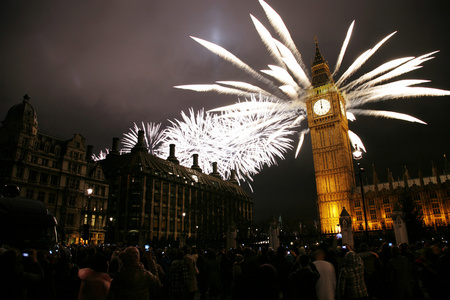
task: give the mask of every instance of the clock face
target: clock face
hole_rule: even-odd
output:
[[[342,115],[345,116],[346,115],[345,110],[345,108],[343,102],[340,102],[340,107]]]
[[[314,103],[313,108],[314,113],[318,116],[320,116],[324,115],[330,111],[331,107],[331,105],[329,101],[325,99],[321,99],[319,100],[318,100]]]

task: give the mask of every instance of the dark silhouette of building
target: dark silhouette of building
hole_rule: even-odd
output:
[[[165,160],[149,154],[143,143],[143,132],[139,136],[139,141],[130,153],[119,155],[119,139],[114,139],[113,149],[103,161],[92,160],[93,146],[85,146],[85,137],[75,133],[72,139],[64,139],[42,131],[38,128],[37,115],[30,103],[30,97],[25,95],[22,102],[12,107],[8,112],[0,128],[0,184],[17,185],[20,189],[20,196],[44,202],[58,220],[60,239],[68,243],[104,243],[107,229],[110,242],[146,242],[154,240],[171,240],[183,243],[188,239],[224,241],[230,227],[240,230],[238,236],[246,238],[252,225],[252,212],[253,204],[250,197],[237,183],[234,177],[228,181],[222,180],[217,170],[217,164],[213,164],[215,170],[210,174],[203,174],[198,165],[198,156],[194,155],[194,163],[191,168],[181,167],[175,156],[175,147],[171,146],[170,156]]]
[[[138,135],[138,142],[129,154],[119,154],[118,147],[118,138],[113,139],[113,149],[101,163],[110,184],[110,194],[108,208],[108,226],[109,238],[111,242],[123,241],[129,243],[138,243],[142,245],[154,241],[178,241],[182,244],[188,240],[203,241],[215,241],[219,244],[223,244],[230,228],[235,227],[241,233],[241,237],[245,237],[252,225],[252,212],[253,204],[251,199],[234,178],[228,181],[222,180],[217,170],[217,164],[213,164],[213,174],[204,174],[198,165],[198,155],[194,155],[192,168],[182,167],[175,156],[175,145],[170,145],[170,156],[165,160],[150,154],[144,143],[144,134],[141,130]]]
[[[91,159],[93,147],[85,145],[85,138],[79,134],[74,134],[72,139],[64,139],[42,131],[38,127],[37,115],[30,103],[30,97],[25,95],[22,102],[10,108],[0,128],[0,184],[11,184],[20,187],[20,196],[44,202],[57,219],[60,239],[68,243],[86,242],[82,240],[84,232],[86,239],[93,243],[103,243],[105,234],[104,228],[108,194],[108,185],[99,164]]]

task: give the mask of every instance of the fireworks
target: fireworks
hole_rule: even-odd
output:
[[[137,141],[138,130],[145,130],[145,141],[150,153],[164,158],[168,156],[169,144],[176,144],[177,150],[176,155],[181,165],[188,166],[192,165],[192,154],[198,154],[200,167],[204,173],[212,172],[212,163],[217,161],[219,174],[225,179],[229,178],[231,171],[235,171],[239,181],[252,181],[252,176],[260,172],[263,167],[275,164],[278,158],[283,159],[286,152],[292,149],[292,136],[298,133],[298,145],[295,153],[296,157],[309,130],[301,127],[307,117],[305,104],[312,86],[309,71],[305,66],[303,59],[281,17],[265,1],[259,0],[270,23],[280,40],[275,39],[259,20],[251,16],[257,32],[275,63],[266,70],[257,71],[236,56],[220,46],[196,37],[191,37],[212,52],[232,64],[258,81],[258,85],[235,81],[218,81],[213,84],[182,85],[175,87],[202,92],[213,92],[243,97],[247,99],[234,104],[214,109],[208,112],[190,109],[188,114],[182,112],[180,120],[173,120],[167,129],[161,130],[160,125],[142,123],[142,128],[134,124],[129,133],[125,133],[122,140],[125,151],[130,151]],[[393,32],[362,54],[335,80],[335,84],[345,99],[348,120],[355,121],[355,116],[369,116],[398,119],[411,122],[426,123],[416,118],[400,112],[364,109],[364,105],[375,102],[423,96],[439,96],[450,95],[449,91],[418,86],[429,81],[423,80],[391,80],[422,67],[421,64],[433,58],[436,51],[417,57],[405,57],[392,60],[357,78],[351,78],[396,32]],[[339,73],[355,24],[354,20],[349,27],[333,72],[333,77]],[[350,142],[365,151],[362,141],[355,133],[349,131]]]
[[[191,37],[212,52],[228,61],[260,82],[264,87],[254,86],[244,82],[227,82],[219,81],[215,84],[175,86],[177,88],[188,89],[201,92],[211,91],[220,93],[237,95],[245,97],[249,94],[258,93],[268,96],[249,108],[245,102],[223,107],[215,110],[229,113],[233,117],[245,117],[245,114],[252,114],[254,110],[264,110],[268,101],[277,101],[286,103],[285,107],[286,118],[292,119],[291,128],[298,126],[299,122],[305,119],[307,92],[311,86],[311,82],[301,56],[280,16],[267,4],[267,3],[259,0],[271,25],[281,40],[279,41],[272,37],[269,31],[253,16],[250,16],[262,41],[277,64],[268,66],[270,70],[264,70],[260,72],[269,75],[271,80],[257,72],[234,55],[219,46],[195,37]],[[392,60],[358,78],[351,81],[351,76],[357,72],[378,49],[396,33],[393,32],[359,56],[341,76],[336,82],[336,86],[344,97],[346,104],[347,118],[355,121],[355,115],[361,115],[390,118],[413,122],[426,123],[416,118],[399,112],[362,109],[365,104],[380,101],[423,96],[439,96],[450,95],[450,91],[416,86],[429,81],[423,80],[402,80],[387,82],[397,77],[421,67],[422,63],[431,59],[437,51],[417,57],[406,57]],[[333,74],[337,74],[339,70],[352,34],[355,22],[352,22],[349,28],[338,58]],[[351,144],[364,148],[360,138],[350,131]],[[304,136],[309,131],[305,129],[300,132],[296,156],[299,152]],[[300,112],[299,118],[291,118],[296,112]],[[278,113],[277,118],[283,118],[282,113]]]

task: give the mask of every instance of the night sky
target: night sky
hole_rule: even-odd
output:
[[[253,15],[269,28],[269,23],[257,0],[76,1],[5,1],[0,2],[0,119],[4,119],[9,108],[21,101],[24,94],[29,93],[38,117],[40,129],[68,139],[75,133],[83,134],[96,153],[105,148],[111,148],[112,137],[120,137],[136,122],[162,122],[165,127],[169,120],[180,119],[180,112],[204,107],[209,109],[237,102],[237,97],[173,89],[175,85],[203,83],[213,83],[217,80],[239,80],[253,82],[247,75],[208,51],[188,36],[195,36],[223,46],[256,70],[265,69],[273,63],[253,26],[249,14]],[[406,56],[417,56],[440,49],[434,59],[423,64],[423,68],[408,74],[403,78],[432,80],[426,87],[450,89],[449,73],[450,65],[450,21],[444,1],[383,1],[266,0],[283,18],[307,66],[312,61],[314,53],[314,36],[317,35],[322,54],[333,68],[349,25],[355,19],[356,23],[340,74],[363,52],[394,31],[399,31],[385,43],[354,78],[389,60]],[[360,117],[349,128],[361,137],[368,151],[361,163],[367,169],[366,175],[370,183],[373,163],[381,181],[387,181],[387,168],[391,169],[395,178],[402,177],[403,165],[407,166],[411,176],[416,177],[419,166],[426,177],[431,175],[431,160],[442,172],[444,152],[450,155],[449,130],[450,97],[436,97],[395,100],[376,103],[371,108],[398,111],[409,114],[427,122],[427,126],[402,121]],[[294,151],[288,152],[285,159],[253,178],[254,220],[261,220],[280,213],[285,217],[316,218],[315,186],[310,139],[308,135],[298,159],[293,159]]]

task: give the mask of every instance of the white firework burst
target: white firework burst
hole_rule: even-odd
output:
[[[252,113],[240,114],[241,110],[235,111],[231,109],[227,112],[219,114],[202,110],[195,113],[193,109],[189,109],[189,115],[182,112],[182,120],[171,121],[172,125],[167,128],[165,134],[166,138],[162,149],[168,149],[168,144],[177,144],[176,156],[182,165],[189,166],[192,162],[193,154],[199,154],[199,165],[205,173],[212,173],[212,162],[217,162],[219,174],[225,179],[230,177],[231,171],[235,171],[238,181],[252,181],[252,176],[260,172],[263,167],[275,164],[277,158],[284,159],[284,153],[291,148],[293,130],[291,130],[292,119],[297,118],[298,114],[293,114],[286,119],[287,109],[286,104],[273,101],[265,100],[265,109],[252,110]],[[252,95],[250,100],[242,102],[239,104],[251,106],[262,102]]]
[[[152,122],[146,124],[145,125],[143,121],[140,128],[135,122],[133,128],[130,128],[130,131],[128,133],[124,133],[122,140],[123,147],[122,151],[126,153],[130,152],[132,148],[136,145],[138,137],[138,132],[143,130],[144,134],[144,139],[145,145],[148,150],[150,154],[158,156],[162,155],[162,151],[160,147],[164,142],[165,136],[165,130],[161,130],[161,123],[157,124]]]
[[[251,18],[260,37],[277,65],[269,65],[269,70],[263,70],[259,73],[227,50],[219,46],[196,37],[191,37],[196,41],[215,54],[228,61],[260,82],[263,87],[248,84],[244,82],[226,81],[219,81],[214,84],[200,84],[176,86],[176,88],[187,89],[202,92],[214,92],[247,97],[253,94],[268,96],[255,101],[251,101],[251,107],[246,101],[213,110],[223,112],[236,121],[270,108],[273,103],[286,103],[282,106],[282,111],[277,113],[276,117],[279,122],[282,118],[287,130],[298,126],[300,122],[306,118],[306,103],[308,91],[311,87],[311,82],[300,53],[294,43],[289,32],[280,16],[264,0],[259,0],[271,25],[281,41],[273,38],[269,31],[253,15]],[[416,86],[428,82],[424,80],[401,80],[390,82],[394,78],[419,68],[423,62],[430,60],[437,51],[431,52],[418,57],[406,57],[392,60],[358,78],[351,81],[352,77],[379,48],[396,33],[393,32],[359,56],[341,76],[335,82],[346,102],[347,119],[355,121],[355,115],[361,115],[396,119],[413,122],[426,123],[416,118],[397,112],[363,109],[364,104],[394,99],[427,96],[439,96],[450,95],[449,91],[438,89]],[[340,68],[356,22],[352,21],[345,38],[333,72],[333,77],[337,74]],[[359,137],[351,132],[351,144],[365,149]],[[303,129],[299,134],[299,141],[296,153],[296,157],[303,141],[304,135],[308,133],[308,129]],[[251,123],[247,123],[248,127],[252,127]],[[297,118],[291,117],[297,113]],[[263,75],[269,75],[270,79]]]
[[[94,154],[92,154],[91,159],[95,161],[99,161],[105,159],[106,157],[109,153],[109,149],[107,148],[106,147],[105,151],[101,150],[98,155]]]

